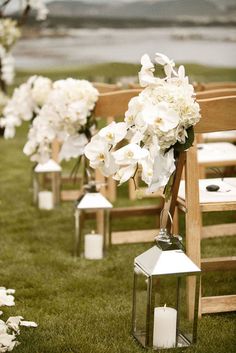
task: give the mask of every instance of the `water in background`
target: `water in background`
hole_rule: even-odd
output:
[[[58,36],[53,36],[48,32],[44,36],[39,38],[21,39],[16,46],[14,50],[14,54],[17,59],[15,64],[19,68],[26,69],[65,67],[76,66],[106,62],[122,62],[139,63],[142,55],[147,52],[152,58],[155,52],[159,52],[164,53],[177,62],[182,63],[191,62],[215,66],[236,67],[236,28],[212,27],[176,28],[151,28],[117,29],[106,28],[96,29],[70,29],[66,30]]]

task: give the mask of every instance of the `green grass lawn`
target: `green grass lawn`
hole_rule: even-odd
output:
[[[27,320],[36,321],[39,325],[37,329],[23,328],[19,339],[22,343],[13,351],[17,353],[132,353],[145,352],[131,336],[131,323],[133,264],[134,257],[151,247],[153,244],[113,245],[106,258],[100,261],[91,261],[83,259],[74,259],[72,255],[74,228],[73,202],[65,202],[52,211],[38,210],[32,203],[32,195],[31,176],[32,164],[27,157],[23,155],[22,149],[26,139],[27,125],[18,128],[16,138],[12,140],[0,140],[1,163],[0,174],[0,286],[16,289],[16,306],[9,308],[3,307],[5,321],[9,316],[21,315]],[[234,353],[236,345],[235,327],[236,313],[226,313],[224,314],[205,315],[199,322],[198,344],[189,348],[187,353]],[[236,285],[236,279],[233,273],[217,273],[203,278],[204,292],[208,295],[234,292]],[[233,255],[236,244],[235,237],[227,237],[220,239],[203,240],[202,245],[203,256]],[[201,70],[192,65],[191,68],[194,78],[206,76],[208,80],[223,80],[236,79],[235,70],[226,69],[220,70],[210,68]],[[126,221],[126,228],[141,228],[147,225],[152,226],[153,219],[140,219]],[[127,204],[126,187],[119,190],[120,198],[117,204],[122,205]],[[53,78],[66,77],[71,72],[66,72],[59,75],[51,73]],[[118,221],[112,226],[118,230],[123,227],[122,221]],[[230,222],[236,215],[232,213],[222,217]],[[219,217],[214,215],[206,221],[213,222]],[[171,349],[167,352],[182,352],[181,348],[176,350]],[[110,75],[118,75],[115,65],[115,72],[111,70]],[[86,223],[86,231],[90,231],[90,224]],[[132,75],[137,74],[137,68],[132,71]],[[17,76],[20,81],[23,76]],[[181,227],[183,234],[183,223]]]
[[[87,79],[93,81],[100,79],[106,82],[119,82],[120,77],[130,76],[134,78],[138,81],[138,71],[140,70],[141,66],[137,64],[119,63],[110,63],[106,64],[102,64],[83,66],[76,68],[60,69],[60,68],[52,70],[36,70],[32,71],[18,70],[16,78],[16,85],[27,79],[29,75],[38,74],[47,76],[54,80],[63,79],[70,76],[76,78]],[[236,81],[236,68],[224,68],[212,67],[196,64],[185,64],[186,74],[189,75],[191,82],[228,81]],[[157,70],[157,74],[162,74],[162,72]]]

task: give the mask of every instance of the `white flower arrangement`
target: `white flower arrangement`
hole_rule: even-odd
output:
[[[14,90],[12,97],[8,101],[3,111],[3,116],[0,120],[0,126],[5,128],[4,132],[4,136],[6,139],[15,137],[15,128],[21,125],[23,121],[31,121],[38,113],[42,105],[45,103],[52,88],[52,81],[46,77],[38,76],[32,76],[24,83]]]
[[[85,147],[85,155],[89,159],[91,168],[99,168],[105,176],[113,175],[114,180],[118,180],[120,184],[135,176],[136,172],[141,168],[141,178],[148,186],[148,192],[154,192],[160,188],[165,187],[175,169],[175,160],[174,151],[187,149],[193,143],[193,126],[200,120],[200,108],[195,99],[193,86],[189,82],[182,65],[178,70],[174,69],[175,63],[163,54],[156,53],[155,61],[164,67],[165,78],[154,77],[154,65],[146,53],[141,59],[142,66],[139,75],[140,86],[145,87],[140,94],[130,100],[123,123],[112,123],[98,132]],[[118,143],[125,138],[129,142],[123,147],[116,149]]]
[[[0,319],[0,353],[9,352],[13,350],[16,346],[20,344],[20,342],[16,340],[16,336],[20,334],[20,326],[37,327],[37,323],[30,321],[24,321],[24,318],[21,316],[17,316],[13,317],[9,317],[6,322]],[[7,289],[4,287],[0,287],[0,306],[15,306],[14,298],[13,294],[15,293],[15,289]],[[4,313],[0,310],[0,316]]]
[[[36,161],[40,163],[44,163],[51,157],[51,147],[53,140],[57,139],[62,144],[59,156],[60,161],[81,156],[84,152],[84,148],[94,133],[95,129],[95,121],[91,115],[99,94],[96,88],[88,81],[69,78],[68,79],[56,81],[52,84],[52,88],[47,97],[46,101],[42,106],[33,122],[28,135],[28,140],[23,149],[24,153],[30,157],[32,161]]]
[[[45,20],[49,12],[45,4],[45,0],[22,0],[21,5],[19,18],[18,21],[12,19],[8,17],[2,17],[5,9],[10,4],[11,0],[7,0],[1,4],[0,23],[0,81],[1,89],[6,91],[6,85],[12,84],[14,79],[15,73],[15,62],[13,57],[11,51],[14,45],[21,36],[21,31],[20,27],[25,20],[30,10],[36,10],[36,20]]]
[[[16,21],[9,18],[2,18],[0,21],[0,59],[1,63],[0,78],[4,83],[10,84],[13,82],[14,76],[14,59],[11,53],[11,49],[15,43],[21,36],[21,32]]]

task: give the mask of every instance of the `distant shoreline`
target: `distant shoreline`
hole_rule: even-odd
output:
[[[160,19],[155,20],[142,18],[125,18],[89,17],[85,17],[81,16],[75,17],[54,16],[50,15],[46,21],[40,25],[44,28],[54,28],[61,27],[72,28],[102,28],[131,28],[166,27],[197,27],[201,26],[208,27],[236,27],[236,18],[219,17],[214,19],[206,17],[189,18],[187,17],[180,18]],[[32,27],[40,27],[33,17],[29,17],[27,22],[27,26]]]

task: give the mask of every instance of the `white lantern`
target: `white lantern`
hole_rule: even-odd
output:
[[[74,254],[77,256],[81,256],[81,258],[84,254],[86,258],[95,259],[102,258],[100,249],[102,243],[103,251],[107,250],[111,242],[110,219],[110,210],[113,206],[101,193],[97,192],[93,187],[92,192],[86,192],[80,200],[76,206],[75,213],[75,235]],[[85,237],[82,231],[84,217],[84,213],[95,212],[97,211],[103,211],[102,223],[103,234],[87,234]]]
[[[166,230],[162,229],[157,239],[157,244],[150,249],[135,258],[134,265],[133,313],[132,322],[132,333],[141,345],[155,350],[173,348],[184,348],[196,342],[197,336],[198,309],[199,301],[200,275],[201,271],[186,255],[181,248],[181,244],[176,237],[168,235]],[[186,282],[190,277],[195,289],[195,298],[192,304],[193,312],[190,313],[187,308]]]
[[[33,182],[33,201],[37,204],[40,209],[45,209],[49,210],[51,209],[60,202],[60,194],[61,172],[61,166],[53,160],[50,160],[44,164],[37,164],[34,169]],[[46,185],[47,179],[50,181],[49,185],[50,186]]]

